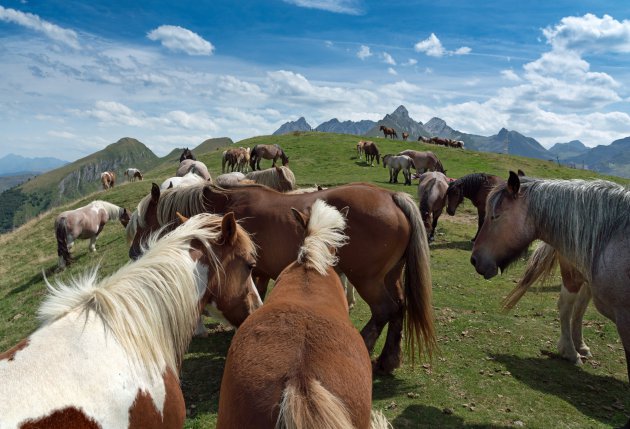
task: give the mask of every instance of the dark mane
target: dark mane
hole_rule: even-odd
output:
[[[490,175],[483,173],[473,173],[464,176],[449,184],[449,189],[456,187],[460,187],[464,196],[469,198],[474,195],[483,187],[489,185],[489,179]]]

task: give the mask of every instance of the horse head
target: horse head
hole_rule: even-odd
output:
[[[452,216],[455,215],[457,207],[462,203],[464,197],[462,188],[461,184],[455,184],[455,182],[451,182],[449,185],[446,196],[447,198],[447,213]]]

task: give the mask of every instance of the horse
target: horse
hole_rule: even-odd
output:
[[[171,177],[163,181],[161,185],[160,184],[160,189],[163,190],[170,188],[184,186],[188,186],[196,184],[201,182],[205,182],[205,179],[199,175],[194,172],[197,171],[192,169],[183,176],[177,176]],[[198,160],[194,162],[199,162]]]
[[[446,172],[441,162],[438,158],[434,153],[430,151],[425,151],[405,150],[398,153],[398,155],[406,155],[410,157],[413,161],[414,167],[419,174],[429,171],[437,171],[445,174]]]
[[[256,427],[261,429],[286,428],[371,428],[372,373],[369,355],[358,332],[350,320],[340,280],[333,267],[337,260],[335,254],[337,249],[347,243],[347,237],[343,232],[346,221],[341,213],[321,200],[316,200],[309,215],[294,210],[294,215],[305,237],[292,263],[281,272],[273,290],[262,308],[244,322],[232,340],[225,364],[219,397],[217,429]],[[381,428],[388,428],[387,422],[382,418]]]
[[[226,188],[230,187],[237,186],[245,179],[245,174],[235,171],[234,172],[226,173],[220,175],[215,178],[215,185]]]
[[[383,157],[383,168],[389,167],[389,183],[398,183],[398,174],[402,169],[405,180],[404,185],[411,185],[411,175],[410,168],[414,167],[413,160],[409,156],[403,155],[396,155],[388,154]]]
[[[439,218],[442,213],[443,209],[446,204],[446,196],[449,184],[445,174],[438,172],[427,172],[419,176],[419,182],[417,192],[419,203],[420,211],[428,236],[428,242],[434,241],[434,236]]]
[[[583,317],[591,297],[591,291],[584,275],[577,270],[567,259],[563,257],[551,246],[541,241],[530,257],[523,274],[517,285],[507,296],[503,301],[503,309],[512,309],[533,283],[537,281],[544,283],[549,279],[556,265],[560,266],[562,283],[558,306],[560,314],[560,339],[557,346],[559,355],[563,358],[577,365],[582,365],[582,359],[592,357],[590,349],[584,342],[582,331],[582,325]]]
[[[361,141],[358,142],[356,146],[357,154],[357,159],[360,159],[364,152],[364,146],[369,143],[373,143],[374,142],[361,140]]]
[[[124,175],[125,176],[126,176],[129,181],[134,181],[138,178],[141,182],[143,180],[143,176],[139,169],[135,168],[129,168],[125,170]]]
[[[393,139],[394,137],[398,138],[397,134],[394,128],[387,127],[383,125],[381,125],[379,129],[379,130],[383,132],[385,138],[387,138],[389,136]]]
[[[615,323],[624,348],[628,372],[630,376],[630,295],[627,282],[628,274],[627,268],[630,261],[630,249],[627,243],[627,236],[630,231],[630,218],[627,214],[630,209],[630,192],[620,185],[602,180],[589,181],[577,180],[548,180],[520,177],[511,171],[507,183],[496,186],[488,197],[486,219],[474,245],[471,260],[477,272],[487,279],[496,276],[499,268],[504,269],[520,255],[534,239],[540,239],[553,247],[579,271],[590,285],[593,301],[598,311]],[[630,429],[630,419],[625,427]]]
[[[430,138],[420,135],[417,141],[420,141],[426,143],[432,143],[431,138]]]
[[[280,167],[276,166],[263,170],[253,171],[245,175],[245,179],[253,181],[253,182],[267,186],[282,192],[292,191],[296,189],[296,180],[293,172],[288,167],[284,166]]]
[[[182,153],[180,157],[180,163],[185,160],[188,159],[195,161],[197,159],[189,148],[185,148]]]
[[[275,167],[276,161],[280,158],[282,161],[282,165],[285,166],[289,163],[289,159],[284,152],[280,146],[276,144],[271,145],[261,144],[256,144],[252,149],[250,153],[250,166],[252,171],[260,170],[260,160],[263,158],[272,160],[272,167]]]
[[[409,133],[405,132],[404,133],[403,131],[402,136],[403,141],[406,141],[408,139],[409,135]]]
[[[368,351],[372,351],[384,325],[390,323],[382,352],[374,364],[375,371],[389,373],[401,364],[401,344],[403,327],[408,352],[414,357],[417,351],[431,353],[436,344],[431,303],[431,278],[429,250],[425,231],[417,205],[409,195],[403,192],[395,192],[364,183],[355,183],[304,194],[285,194],[260,185],[250,185],[224,189],[208,184],[164,191],[161,195],[157,185],[138,205],[138,230],[129,251],[129,256],[136,259],[141,253],[141,244],[146,234],[173,221],[176,210],[187,216],[203,212],[224,213],[233,211],[246,230],[251,233],[260,252],[254,274],[259,277],[257,284],[260,294],[264,297],[268,280],[277,278],[281,271],[294,260],[302,238],[299,227],[289,214],[292,207],[304,212],[319,198],[340,209],[349,205],[348,227],[349,243],[340,250],[339,271],[344,273],[370,307],[372,316],[361,332]]]
[[[478,227],[475,236],[470,240],[474,242],[476,240],[485,218],[486,199],[492,188],[496,185],[505,182],[500,177],[484,173],[473,173],[464,176],[450,183],[447,192],[447,213],[452,216],[455,215],[457,207],[462,203],[464,198],[468,198],[477,209],[478,217]]]
[[[116,178],[116,174],[112,171],[106,171],[102,173],[101,174],[101,182],[104,190],[107,190],[114,187]]]
[[[373,165],[374,159],[376,159],[377,165],[380,163],[380,155],[379,150],[377,146],[374,142],[366,141],[363,147],[363,152],[365,156],[365,162],[371,166],[375,166]]]
[[[237,170],[241,172],[247,172],[249,168],[250,156],[250,151],[251,149],[249,147],[245,148],[241,147],[240,150],[241,150],[239,155],[238,156],[237,160],[236,169]]]
[[[247,234],[236,222],[232,213],[222,217],[201,213],[158,240],[156,236],[149,240],[144,257],[121,268],[115,273],[99,281],[96,269],[88,271],[65,284],[58,282],[53,286],[46,280],[49,292],[39,310],[41,325],[33,334],[0,356],[0,377],[2,381],[0,392],[0,428],[23,428],[183,428],[186,412],[179,376],[184,355],[190,341],[200,308],[209,302],[237,327],[261,304],[250,275],[255,259],[255,247]]]
[[[249,159],[249,148],[246,149],[242,147],[238,148],[230,148],[223,152],[222,157],[222,173],[226,173],[226,165],[230,170],[230,172],[238,171],[242,171],[242,167],[246,165]]]
[[[130,220],[129,213],[126,209],[105,201],[100,200],[96,200],[87,205],[73,210],[64,211],[57,216],[54,226],[57,245],[57,251],[59,258],[59,267],[62,268],[71,263],[72,259],[70,253],[76,239],[90,239],[89,251],[96,252],[95,243],[97,238],[108,221],[119,220],[125,228]]]
[[[203,162],[189,159],[180,162],[180,166],[178,168],[176,172],[176,176],[182,177],[191,171],[197,175],[202,177],[205,181],[213,181],[207,167]]]

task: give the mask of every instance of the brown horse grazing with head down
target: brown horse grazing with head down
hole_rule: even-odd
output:
[[[409,135],[409,133],[405,132],[403,132],[402,134],[402,138],[405,142],[408,139]]]
[[[365,156],[365,162],[371,166],[375,166],[373,165],[374,160],[375,158],[378,165],[380,162],[380,155],[379,150],[377,146],[374,142],[370,141],[366,141],[363,147],[363,151]]]
[[[252,171],[260,170],[260,161],[262,158],[272,160],[272,167],[275,167],[276,161],[280,158],[284,167],[289,163],[289,159],[278,144],[269,145],[259,144],[253,147],[250,153],[250,166]]]
[[[245,175],[245,179],[258,184],[264,185],[281,192],[287,192],[297,189],[296,184],[296,180],[293,172],[286,166],[281,167],[277,166],[263,170],[253,171]]]
[[[107,190],[114,187],[116,179],[116,174],[112,171],[107,171],[102,173],[101,174],[101,182],[104,190]]]
[[[8,352],[0,354],[0,427],[53,429],[66,428],[146,428],[179,429],[184,425],[186,409],[179,379],[182,362],[198,318],[199,310],[209,303],[237,327],[262,304],[251,279],[251,268],[255,261],[255,248],[247,233],[237,224],[232,213],[222,216],[201,213],[160,239],[150,239],[145,257],[124,266],[110,276],[98,281],[96,270],[90,270],[66,284],[48,285],[49,293],[39,310],[40,328]]]
[[[379,130],[383,132],[385,138],[387,138],[389,136],[393,139],[394,137],[398,138],[396,131],[394,128],[387,127],[383,125],[381,125],[379,129]]]
[[[474,245],[471,261],[478,273],[488,279],[496,275],[499,269],[504,269],[520,255],[534,239],[539,239],[551,245],[579,271],[590,285],[593,301],[598,310],[615,323],[625,351],[627,367],[630,376],[630,293],[628,267],[630,263],[630,246],[627,238],[630,233],[630,191],[618,184],[601,180],[590,181],[576,180],[548,180],[520,177],[512,171],[506,184],[496,186],[488,197],[486,219]],[[630,419],[624,427],[630,428]]]
[[[185,148],[180,156],[180,163],[186,159],[195,160],[197,159],[189,148]]]
[[[298,259],[283,270],[264,306],[244,322],[232,340],[226,361],[221,386],[217,429],[238,428],[371,428],[372,372],[369,355],[358,332],[350,320],[341,282],[333,267],[337,260],[335,256],[336,250],[348,241],[343,232],[345,221],[341,212],[317,199],[310,214],[294,211],[296,222],[306,236],[294,258]],[[383,418],[381,428],[388,428]]]
[[[413,161],[417,173],[423,173],[429,171],[437,171],[443,173],[447,173],[438,157],[434,153],[430,151],[425,151],[405,150],[398,153],[398,155],[406,155],[410,157]]]
[[[486,200],[488,195],[494,186],[505,181],[497,176],[484,173],[472,173],[462,177],[449,184],[447,195],[447,213],[452,216],[455,215],[457,207],[462,203],[464,198],[468,198],[477,209],[478,215],[478,226],[476,234],[471,241],[474,241],[478,235],[485,218]]]
[[[376,370],[390,372],[401,364],[401,345],[403,325],[408,351],[425,350],[430,353],[435,346],[431,298],[432,293],[429,252],[426,235],[418,208],[410,196],[402,192],[393,192],[370,184],[356,183],[304,194],[284,194],[263,186],[253,185],[224,189],[208,185],[166,190],[161,195],[158,187],[154,186],[150,195],[144,198],[138,206],[138,229],[129,252],[131,258],[139,257],[144,234],[172,221],[177,210],[187,215],[201,212],[224,213],[233,211],[246,230],[252,234],[260,253],[254,274],[260,277],[258,284],[262,297],[265,293],[268,279],[277,278],[281,271],[294,260],[303,238],[302,229],[289,214],[293,208],[304,212],[319,198],[338,208],[351,207],[347,223],[350,242],[339,251],[339,271],[344,273],[370,307],[372,316],[362,332],[366,347],[371,351],[384,326],[389,323],[386,341],[382,352],[375,365]]]
[[[445,175],[439,172],[427,172],[419,176],[418,193],[418,198],[420,202],[420,211],[428,236],[429,242],[433,241],[438,221],[441,214],[446,203],[446,195],[448,188],[448,181]]]
[[[361,140],[361,141],[358,142],[356,146],[357,154],[357,159],[361,159],[361,157],[363,154],[364,150],[364,146],[369,143],[373,143],[374,142]]]

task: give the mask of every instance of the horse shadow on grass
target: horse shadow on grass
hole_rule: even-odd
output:
[[[556,396],[570,404],[583,414],[595,420],[615,426],[622,426],[628,419],[623,410],[630,410],[630,386],[626,383],[613,377],[593,374],[584,371],[579,367],[557,358],[553,359],[541,357],[520,358],[513,355],[506,355],[501,354],[492,356],[496,361],[505,365],[514,378],[536,390]]]
[[[459,241],[452,241],[440,242],[429,245],[431,249],[439,250],[444,249],[448,250],[451,249],[455,249],[462,250],[471,251],[474,243],[469,240],[463,240]]]
[[[457,428],[468,429],[488,429],[495,428],[497,429],[504,428],[504,426],[485,424],[466,424],[462,418],[454,414],[447,414],[443,411],[435,407],[415,404],[409,406],[391,422],[393,427],[397,429],[408,428],[438,428],[453,429]]]

